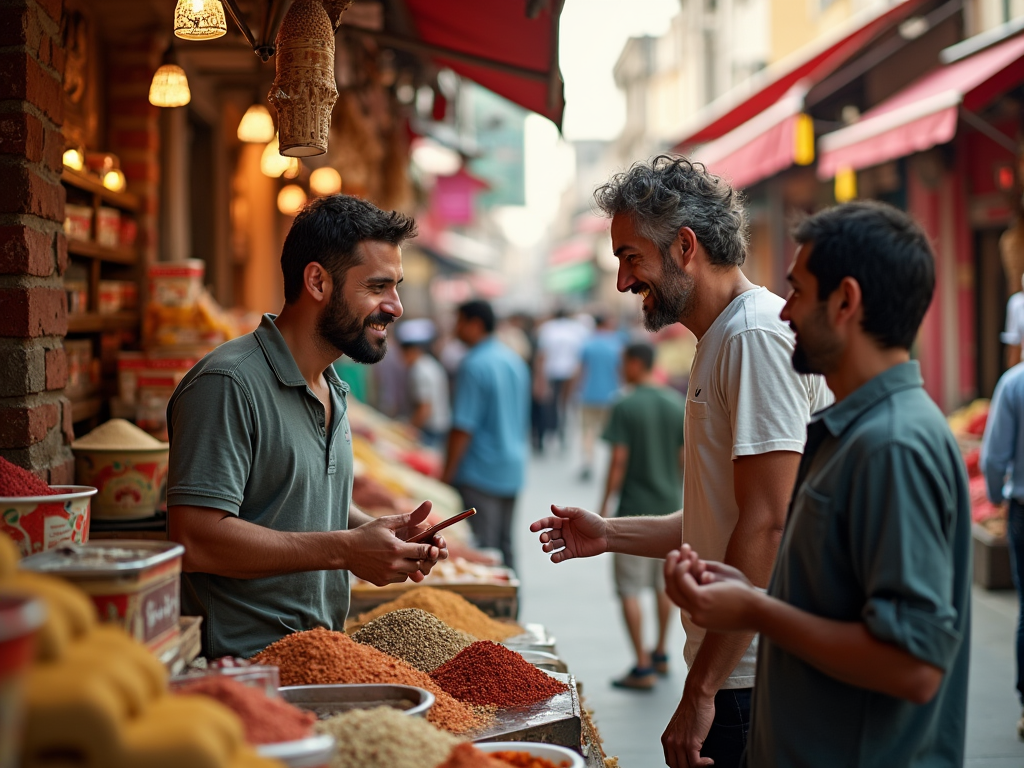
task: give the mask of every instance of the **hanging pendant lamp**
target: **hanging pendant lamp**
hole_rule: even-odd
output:
[[[237,128],[237,137],[241,142],[267,144],[275,138],[275,130],[273,120],[267,108],[261,104],[252,104],[244,114]]]
[[[225,35],[227,31],[226,19],[223,6],[220,0],[178,0],[174,14],[174,34],[180,38],[190,40],[206,40],[215,39]]]
[[[181,67],[173,63],[163,63],[154,74],[149,91],[149,100],[152,105],[159,107],[178,107],[186,105],[190,102],[191,96],[186,74]]]

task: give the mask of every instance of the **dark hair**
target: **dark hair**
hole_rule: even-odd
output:
[[[318,262],[336,279],[341,280],[348,269],[358,264],[356,249],[360,242],[375,241],[396,245],[416,236],[416,223],[411,217],[396,211],[385,212],[365,200],[342,194],[336,194],[315,199],[306,205],[296,216],[284,242],[281,258],[286,303],[293,303],[301,295],[304,270],[309,263]]]
[[[484,300],[471,300],[460,305],[457,311],[465,320],[479,319],[483,324],[484,329],[487,334],[493,333],[496,326],[496,319],[494,311],[490,303]]]
[[[641,363],[647,371],[652,370],[654,364],[655,350],[651,344],[644,342],[635,342],[628,345],[624,351],[624,356],[628,359],[632,359]]]
[[[824,300],[838,287],[843,278],[852,277],[861,286],[863,309],[862,329],[886,348],[910,349],[933,295],[935,283],[934,255],[924,232],[910,216],[889,205],[873,201],[860,201],[834,207],[809,217],[796,226],[793,236],[797,243],[811,245],[807,266],[818,282],[818,300]]]
[[[656,244],[663,256],[667,256],[669,248],[683,226],[692,229],[713,264],[721,266],[741,266],[745,260],[747,244],[747,224],[742,195],[721,178],[708,172],[705,166],[682,157],[659,155],[648,163],[637,162],[626,172],[617,174],[595,191],[595,203],[609,218],[621,213],[631,217],[638,234]]]

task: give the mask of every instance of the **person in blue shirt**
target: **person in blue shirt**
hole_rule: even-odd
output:
[[[613,318],[603,315],[595,315],[596,331],[588,338],[581,351],[581,362],[576,384],[579,393],[581,438],[583,461],[580,476],[583,481],[591,477],[596,439],[603,431],[608,419],[610,408],[621,387],[622,354],[624,345],[623,337],[617,332]]]
[[[987,491],[990,501],[997,506],[1008,502],[1008,521],[1007,532],[1012,575],[1020,605],[1016,634],[1016,686],[1021,703],[1024,707],[1024,363],[1018,363],[1004,373],[996,385],[982,444],[980,464],[986,480]],[[1017,726],[1018,736],[1024,741],[1024,711]]]
[[[524,482],[528,448],[530,408],[530,373],[522,358],[495,338],[496,317],[491,306],[487,301],[475,300],[459,306],[455,334],[470,349],[457,369],[446,463],[442,479],[458,489],[467,507],[475,507],[478,513],[469,520],[479,546],[501,550],[506,567],[515,568],[511,529],[516,498]]]

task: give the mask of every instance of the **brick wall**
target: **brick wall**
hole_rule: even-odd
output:
[[[64,145],[62,135],[64,49],[59,30],[62,0],[0,0],[0,155],[0,362],[0,455],[31,470],[52,484],[73,483],[74,465],[71,450],[71,403],[62,395],[68,374],[62,340],[68,328],[62,276],[67,264],[67,247],[62,230],[65,196],[60,177]]]

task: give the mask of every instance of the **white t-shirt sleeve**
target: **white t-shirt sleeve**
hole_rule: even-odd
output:
[[[793,340],[782,334],[765,329],[752,329],[733,336],[725,344],[720,359],[720,378],[723,388],[724,405],[731,418],[733,439],[732,458],[781,451],[803,452],[810,413],[808,382],[791,367]]]
[[[1015,346],[1021,344],[1024,331],[1024,292],[1020,292],[1011,296],[1008,301],[1006,313],[1006,325],[1005,330],[1001,335],[1001,340],[1004,344]]]

